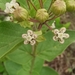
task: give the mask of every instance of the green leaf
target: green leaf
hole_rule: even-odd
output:
[[[14,51],[15,50],[23,44],[22,34],[26,32],[26,29],[22,28],[19,24],[15,24],[10,22],[4,22],[0,23],[0,59],[12,51]]]
[[[58,73],[52,69],[48,67],[43,67],[43,68],[40,75],[58,75]]]
[[[12,0],[0,0],[0,7],[3,11],[5,8],[5,6],[6,2],[10,2]]]
[[[5,7],[4,3],[0,3],[0,7],[1,9],[5,9]]]
[[[36,40],[37,42],[41,42],[47,40],[41,35],[39,36],[38,36]]]
[[[48,10],[48,9],[50,5],[52,0],[45,0],[43,1],[44,3],[44,8]]]
[[[8,72],[9,75],[30,75],[30,68],[32,71],[32,75],[39,75],[40,72],[42,68],[42,66],[44,62],[44,60],[36,58],[34,61],[32,70],[31,67],[32,67],[31,64],[32,60],[26,63],[26,65],[20,65],[9,60],[5,61],[4,64],[5,67],[7,72]],[[25,60],[25,59],[24,58],[24,60]]]
[[[62,27],[69,28],[70,24],[70,22],[68,22],[65,24],[61,24],[60,19],[61,18],[56,18],[55,23],[56,28],[61,28]]]
[[[38,35],[36,36],[42,35],[42,31],[41,30],[39,31],[33,32],[36,34]]]
[[[68,28],[69,28],[69,27],[71,23],[69,22],[65,24],[63,24],[63,27]]]
[[[40,75],[40,72],[42,68],[44,61],[44,60],[36,58],[34,60],[32,59],[31,61],[27,62],[27,64],[23,66],[23,68],[22,69],[18,71],[17,75],[30,75],[31,72],[32,74],[33,75]],[[33,60],[33,64],[31,63]],[[31,67],[32,67],[32,68],[31,69]]]
[[[3,75],[8,75],[7,72],[4,72]]]
[[[34,7],[30,4],[30,8],[29,11],[31,16],[34,17],[35,17],[36,13],[36,10],[34,8],[35,7],[38,11],[39,7],[40,9],[40,5],[38,0],[35,0],[31,2],[35,5],[34,6]]]
[[[7,71],[9,75],[16,75],[18,71],[22,68],[22,66],[11,61],[8,60],[4,62],[4,67],[5,65],[6,71]]]
[[[7,58],[10,60],[22,65],[24,65],[28,62],[32,60],[32,56],[31,53],[32,49],[30,45],[25,45],[27,46],[23,45],[16,50],[8,55]]]
[[[63,26],[60,22],[60,17],[59,17],[55,19],[55,24],[56,28],[61,28]]]
[[[3,72],[4,71],[4,67],[2,63],[0,63],[0,72]]]
[[[46,39],[46,40],[38,44],[37,49],[37,57],[41,58],[48,61],[51,61],[65,50],[69,45],[75,41],[75,31],[70,31],[66,32],[71,36],[67,39],[66,38],[64,44],[60,44],[59,42],[53,40],[53,36],[54,36],[52,32],[49,32],[44,35],[44,36]]]

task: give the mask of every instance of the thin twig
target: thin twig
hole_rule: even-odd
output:
[[[57,18],[57,16],[54,16],[52,17],[45,22],[53,20]]]
[[[54,15],[55,14],[51,13],[50,12],[49,17],[54,16]]]
[[[31,17],[29,21],[36,23],[41,23],[37,20],[32,18]]]
[[[43,1],[41,0],[39,0],[40,6],[42,9],[43,7]]]
[[[26,0],[29,8],[30,10],[29,0]]]
[[[52,4],[54,1],[55,0],[52,0],[49,7],[47,11],[49,12],[50,9]]]
[[[35,8],[34,4],[30,1],[32,0],[29,0],[30,3],[37,12],[36,6]]]
[[[45,24],[51,31],[52,29],[46,22]]]
[[[38,27],[38,30],[41,30],[43,24],[40,23]]]
[[[46,22],[49,21],[53,20],[61,16],[63,14],[56,16],[55,15],[51,18],[46,21]]]

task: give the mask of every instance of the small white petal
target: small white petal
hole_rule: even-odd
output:
[[[7,8],[10,4],[8,1],[6,4],[6,6]]]
[[[65,33],[63,34],[64,38],[69,38],[69,34]]]
[[[5,9],[4,12],[6,13],[10,13],[10,10],[9,9]]]
[[[19,4],[14,0],[12,0],[9,4],[7,1],[6,5],[6,9],[4,11],[7,13],[12,13],[10,14],[14,13],[15,9],[19,7]]]
[[[22,34],[22,38],[27,38],[27,34]]]
[[[4,21],[13,21],[13,17],[12,16],[8,16],[4,18]]]
[[[37,42],[35,40],[31,40],[30,43],[32,45],[33,45]]]
[[[64,39],[60,39],[59,41],[62,45],[64,43]]]
[[[55,21],[54,21],[51,26],[51,28],[55,28]]]
[[[19,6],[19,4],[17,3],[12,3],[11,6],[12,9],[17,9]]]
[[[7,2],[6,5],[6,9],[3,11],[6,13],[10,13],[10,6],[9,8],[10,5],[11,4]]]
[[[14,13],[15,9],[10,9],[10,12],[11,14]]]
[[[29,35],[33,35],[33,31],[32,30],[28,30],[27,33]]]
[[[55,28],[55,26],[56,25],[52,24],[51,28]]]
[[[53,32],[55,34],[59,33],[59,30],[58,29],[54,29]]]
[[[36,39],[38,37],[36,36],[38,35],[34,34],[32,35],[33,39]]]
[[[60,30],[60,33],[64,33],[66,30],[65,26],[64,28],[63,26]]]
[[[53,39],[55,41],[59,40],[58,39],[58,37],[54,36]]]
[[[26,39],[24,42],[24,44],[28,44],[29,43]]]

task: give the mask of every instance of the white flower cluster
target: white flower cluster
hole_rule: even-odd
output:
[[[22,38],[24,39],[24,44],[29,44],[34,45],[36,42],[37,35],[35,34],[34,33],[32,30],[28,30],[27,33],[28,34],[22,34]]]
[[[14,13],[15,9],[19,7],[19,4],[15,1],[17,0],[13,0],[9,3],[8,1],[6,4],[6,9],[3,11],[6,13],[12,13],[10,14]]]
[[[4,19],[4,21],[13,21],[13,17],[11,16],[6,16]]]
[[[64,42],[64,38],[69,38],[69,34],[65,33],[66,29],[65,27],[62,27],[60,30],[56,29],[53,30],[53,32],[55,35],[53,38],[54,41],[59,41],[62,45]]]

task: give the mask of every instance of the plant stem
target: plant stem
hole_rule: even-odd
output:
[[[51,31],[52,29],[46,22],[45,24]]]
[[[46,22],[49,21],[53,20],[61,16],[62,15],[57,15],[59,16],[54,16],[46,21]]]
[[[36,55],[36,45],[33,45],[32,48],[32,54],[33,58],[31,62],[31,66],[29,74],[30,72],[30,75],[32,75],[33,70],[35,61]]]
[[[41,23],[39,21],[33,18],[30,18],[29,22],[30,21],[36,23]]]
[[[52,4],[54,1],[55,0],[52,0],[49,7],[47,11],[49,12],[50,9]]]
[[[29,1],[27,0],[26,0],[29,8],[30,9]]]
[[[40,6],[42,9],[43,7],[43,1],[41,0],[39,0]]]
[[[35,8],[34,4],[30,1],[32,0],[29,0],[30,3],[37,12],[36,6]]]
[[[54,16],[52,17],[45,22],[50,21],[56,19],[58,16]]]
[[[38,30],[41,30],[43,24],[40,23],[38,27]]]

